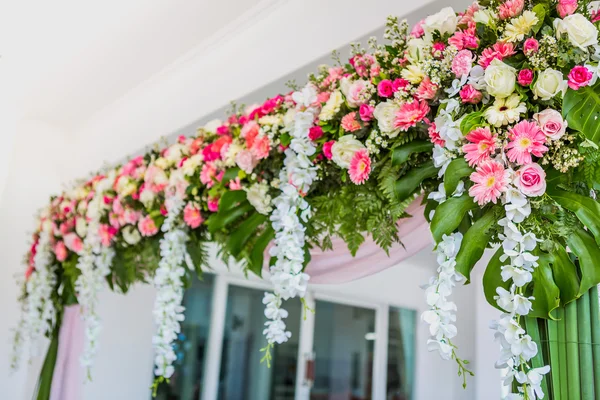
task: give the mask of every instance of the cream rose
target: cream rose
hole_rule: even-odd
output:
[[[554,97],[559,93],[562,92],[566,89],[566,82],[563,78],[563,74],[559,71],[552,69],[546,69],[540,73],[534,85],[532,90],[535,96],[543,100],[549,100]]]
[[[516,77],[516,69],[510,66],[497,59],[494,59],[485,71],[484,78],[487,88],[489,94],[497,98],[505,98],[511,95],[515,91]]]
[[[591,22],[584,16],[580,14],[573,14],[566,17],[562,20],[558,18],[554,20],[554,26],[556,33],[556,35],[559,39],[563,33],[566,33],[571,44],[583,50],[586,50],[588,46],[592,46],[598,44],[598,31],[594,24]]]
[[[124,241],[130,245],[134,245],[138,243],[141,239],[141,236],[137,228],[131,225],[127,225],[122,231],[122,234]]]
[[[386,134],[390,137],[394,137],[398,135],[400,129],[394,127],[394,121],[396,117],[396,113],[400,108],[395,102],[387,101],[378,104],[375,108],[373,114],[378,123],[379,128],[382,133]]]
[[[458,18],[455,12],[452,7],[446,7],[437,13],[429,16],[425,19],[423,25],[423,29],[428,38],[431,38],[433,33],[438,30],[441,35],[454,33],[456,30],[458,22]]]
[[[334,91],[330,96],[326,103],[323,107],[319,116],[319,120],[326,121],[331,120],[338,113],[343,102],[343,97],[340,91]]]
[[[355,152],[366,147],[352,135],[344,135],[339,140],[334,143],[331,149],[332,155],[332,159],[339,167],[343,168],[347,168],[350,166],[350,162]]]

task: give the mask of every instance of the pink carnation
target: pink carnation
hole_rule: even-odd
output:
[[[374,107],[368,104],[362,104],[359,109],[359,112],[360,118],[363,122],[367,122],[371,121],[373,117]]]
[[[330,160],[332,159],[332,147],[334,143],[335,145],[335,141],[332,140],[332,141],[325,142],[323,145],[323,153],[326,158]]]
[[[436,124],[434,122],[429,126],[428,130],[428,134],[431,142],[440,146],[445,146],[445,140],[441,138],[440,134],[437,130]]]
[[[324,133],[322,127],[320,126],[314,126],[309,129],[309,131],[308,136],[310,140],[315,141],[319,139],[323,136]]]
[[[421,82],[417,90],[416,97],[420,100],[430,100],[436,97],[438,88],[438,84],[432,83],[429,77],[425,77]]]
[[[252,152],[248,150],[242,150],[237,153],[236,158],[236,162],[237,166],[247,173],[251,173],[254,168],[258,163],[258,162]]]
[[[558,13],[561,18],[565,18],[567,16],[572,14],[577,10],[578,6],[577,0],[558,0],[558,3],[556,7]]]
[[[419,38],[423,36],[424,34],[423,23],[424,25],[425,20],[421,20],[415,24],[410,34],[412,37]]]
[[[202,166],[202,169],[200,175],[200,181],[209,188],[210,188],[215,184],[214,180],[216,177],[217,170],[215,164],[211,162],[208,162]]]
[[[209,211],[213,212],[217,212],[219,207],[219,198],[217,197],[210,197],[208,200],[207,204]]]
[[[508,0],[500,5],[499,10],[499,18],[503,20],[514,17],[520,14],[524,7],[524,0]]]
[[[239,190],[243,187],[242,186],[239,175],[235,180],[234,180],[230,180],[228,185],[230,190]]]
[[[510,161],[522,165],[530,164],[532,161],[532,156],[540,157],[549,150],[544,144],[546,139],[545,135],[536,123],[525,120],[516,124],[509,132],[508,136],[510,140],[506,147],[507,151],[507,156]]]
[[[459,94],[463,103],[472,104],[476,104],[481,101],[483,96],[482,93],[469,84],[467,84],[460,90]]]
[[[360,124],[356,119],[356,112],[351,112],[343,117],[341,121],[341,125],[344,130],[348,132],[353,132],[361,129],[361,125]]]
[[[81,239],[76,233],[72,232],[64,236],[64,242],[66,247],[70,250],[74,252],[79,254],[82,250],[83,248],[83,243]]]
[[[410,83],[409,81],[403,78],[396,78],[392,83],[393,91],[396,92],[401,89],[403,89],[409,85]]]
[[[517,81],[521,86],[528,86],[532,83],[534,75],[533,71],[529,69],[522,69],[524,70],[520,70],[518,74]]]
[[[378,85],[377,84],[378,95],[381,97],[387,98],[393,95],[393,88],[392,83],[389,79],[385,79],[381,81],[380,81]]]
[[[471,71],[472,65],[474,58],[472,52],[468,50],[460,50],[453,59],[451,64],[452,72],[459,78],[463,76],[467,76]]]
[[[487,68],[491,62],[495,59],[501,61],[505,58],[515,54],[514,45],[509,42],[497,42],[490,48],[484,49],[482,53],[478,62],[483,68]]]
[[[469,195],[481,206],[482,206],[490,202],[496,203],[501,194],[506,190],[509,182],[509,172],[505,170],[502,164],[496,161],[487,160],[480,164],[475,171],[470,176],[470,180],[475,183],[469,190]]]
[[[402,131],[406,131],[410,128],[416,126],[416,124],[424,119],[430,111],[430,109],[426,101],[421,101],[415,100],[409,103],[404,103],[396,113],[396,117],[394,121],[394,128],[398,128]]]
[[[520,191],[524,194],[531,197],[535,197],[543,195],[546,190],[546,180],[545,182],[546,173],[538,163],[531,163],[520,168],[516,173],[515,182]]]
[[[193,229],[197,228],[204,220],[201,214],[200,209],[190,202],[185,207],[183,211],[183,217],[184,221],[187,225]]]
[[[525,55],[529,56],[535,53],[539,50],[539,43],[535,38],[531,37],[526,40],[525,41],[523,45],[523,51]]]
[[[462,149],[465,154],[465,158],[468,162],[470,166],[480,164],[485,161],[489,160],[491,155],[495,153],[497,135],[492,134],[488,127],[482,128],[480,127],[470,132],[466,137],[466,138],[470,143],[464,145]]]
[[[476,49],[479,45],[478,40],[475,33],[475,27],[472,23],[468,29],[464,30],[458,30],[449,38],[448,43],[454,46],[459,50],[468,49]]]
[[[354,154],[350,162],[349,170],[349,175],[352,182],[356,184],[361,184],[365,182],[368,178],[371,170],[371,161],[367,149],[358,149]]]
[[[58,241],[54,246],[54,248],[53,248],[56,258],[59,262],[62,262],[66,260],[68,252],[66,247],[63,241]]]
[[[270,141],[267,135],[262,134],[255,138],[251,151],[258,161],[259,160],[264,159],[268,157],[270,150]]]
[[[155,223],[153,219],[149,216],[147,216],[143,218],[138,222],[138,228],[140,232],[141,235],[147,237],[152,236],[158,233],[158,228]]]
[[[106,247],[110,246],[111,242],[116,234],[118,230],[114,227],[107,224],[101,224],[98,231],[98,234],[100,238],[101,244]]]
[[[583,66],[575,66],[570,72],[568,76],[568,85],[571,89],[576,90],[580,88],[588,85],[593,76],[593,74],[587,67]]]

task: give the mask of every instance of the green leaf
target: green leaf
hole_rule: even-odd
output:
[[[563,306],[576,299],[578,294],[580,283],[576,266],[574,265],[564,247],[558,243],[554,243],[554,248],[548,253],[540,251],[537,255],[539,256],[538,263],[541,266],[548,265],[552,270],[555,282],[560,291],[560,299]]]
[[[228,238],[226,243],[226,247],[230,254],[237,258],[245,245],[248,241],[255,233],[258,227],[266,221],[267,221],[267,216],[258,213],[254,213],[246,220],[239,225],[234,232],[231,233]]]
[[[569,128],[580,132],[591,141],[596,144],[600,144],[600,82],[592,87],[584,87],[577,90],[568,89],[563,99],[563,116],[568,122]]]
[[[230,210],[217,213],[210,216],[206,222],[208,229],[210,233],[214,233],[232,223],[238,219],[248,212],[254,210],[254,208],[251,204],[246,201],[237,207]]]
[[[430,141],[420,140],[415,140],[406,144],[393,149],[392,158],[392,165],[397,166],[402,164],[406,162],[412,154],[417,153],[429,152],[433,149],[433,145]]]
[[[430,229],[437,244],[442,240],[443,235],[452,233],[460,224],[465,215],[469,210],[477,208],[477,204],[473,202],[472,198],[466,193],[462,195],[463,196],[450,198],[438,206],[431,222]]]
[[[233,191],[228,191],[220,198],[219,205],[219,212],[225,211],[246,200],[247,193],[243,190],[235,190]]]
[[[222,181],[227,183],[228,182],[237,178],[240,171],[240,168],[234,167],[235,168],[230,168],[226,170],[223,176]]]
[[[400,201],[404,200],[410,196],[419,186],[425,179],[430,178],[437,175],[438,169],[433,165],[433,161],[429,160],[420,166],[412,169],[407,173],[396,181],[394,191],[397,200]]]
[[[51,387],[58,353],[59,341],[59,330],[60,324],[57,324],[53,331],[51,341],[47,351],[37,384],[37,393],[35,396],[35,400],[49,400],[50,398]]]
[[[275,236],[274,228],[269,224],[261,235],[254,244],[251,251],[248,264],[249,269],[257,275],[262,277],[262,272],[264,260],[264,253],[267,246],[272,241]]]
[[[532,8],[532,10],[536,15],[538,19],[538,22],[534,25],[533,30],[533,32],[537,34],[543,25],[547,10],[544,4],[538,4]]]
[[[560,291],[555,282],[552,270],[549,264],[544,263],[537,266],[533,272],[533,292],[532,309],[529,316],[537,318],[550,319],[555,319],[551,314],[551,312],[560,306]]]
[[[497,304],[496,300],[493,297],[497,295],[496,290],[499,286],[509,291],[511,283],[509,282],[504,282],[501,276],[501,267],[506,263],[501,262],[500,259],[504,252],[503,248],[501,246],[490,260],[485,270],[483,278],[483,287],[485,296],[489,304],[498,309],[504,312]]]
[[[490,209],[470,227],[465,234],[459,251],[456,258],[456,270],[466,278],[466,283],[470,283],[470,273],[476,263],[481,257],[490,240],[490,235],[489,228],[497,222],[495,215],[494,210]]]
[[[199,279],[203,273],[202,267],[207,265],[208,257],[208,251],[206,247],[206,243],[202,242],[196,243],[192,241],[188,241],[186,245],[187,251],[191,258],[194,265],[194,269],[197,276]]]
[[[445,172],[444,177],[444,188],[447,196],[452,196],[457,187],[459,182],[464,178],[469,176],[474,170],[471,168],[463,157],[459,157],[450,162]]]
[[[598,245],[600,245],[600,204],[591,198],[579,194],[558,189],[555,186],[548,189],[548,194],[559,204],[563,207],[575,213],[579,220],[591,231],[595,238]]]
[[[578,294],[578,297],[587,291],[593,286],[600,283],[600,268],[597,266],[600,259],[600,250],[593,238],[590,234],[582,229],[575,229],[568,237],[566,241],[570,249],[578,258],[581,271],[581,281]]]
[[[481,111],[477,111],[479,112],[474,112],[467,115],[463,118],[460,124],[460,129],[464,136],[482,124],[483,115]]]

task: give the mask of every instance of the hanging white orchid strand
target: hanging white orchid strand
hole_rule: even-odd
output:
[[[317,110],[311,106],[316,102],[316,89],[311,85],[307,85],[303,90],[295,92],[292,96],[296,104],[293,126],[290,131],[291,141],[289,148],[285,152],[284,166],[280,173],[280,186],[281,194],[273,200],[273,211],[270,218],[275,234],[274,246],[270,250],[270,255],[276,258],[276,262],[271,268],[271,281],[274,286],[274,293],[265,293],[263,302],[266,306],[265,315],[268,319],[264,333],[269,345],[286,342],[291,335],[283,320],[288,315],[287,311],[281,308],[282,301],[298,296],[305,297],[309,276],[303,272],[305,239],[305,224],[311,216],[310,206],[303,198],[316,178],[316,168],[310,158],[316,151],[315,145],[308,137],[309,129],[313,126]]]
[[[538,352],[537,345],[526,332],[522,325],[522,317],[528,315],[532,309],[532,303],[533,297],[525,297],[524,292],[524,286],[532,280],[532,272],[538,265],[538,257],[532,254],[539,241],[532,232],[523,233],[508,217],[498,221],[504,230],[499,236],[502,241],[503,254],[499,260],[508,263],[502,267],[502,279],[510,284],[509,291],[501,287],[497,287],[495,299],[499,307],[505,311],[498,320],[492,322],[491,328],[496,331],[495,336],[502,348],[501,355],[495,366],[500,369],[509,369],[504,379],[504,385],[512,388],[513,378],[518,382],[518,393],[510,393],[505,399],[512,400],[524,399],[533,400],[540,399],[544,397],[540,384],[544,375],[550,371],[550,367],[532,368],[529,362]]]
[[[52,255],[49,232],[45,229],[41,232],[33,261],[35,269],[25,284],[26,296],[22,304],[22,316],[14,333],[13,346],[13,353],[11,359],[11,367],[14,371],[18,368],[24,342],[29,342],[30,348],[30,358],[38,355],[40,338],[47,332],[52,330],[56,321],[56,310],[50,297],[56,284],[55,266],[52,265]]]

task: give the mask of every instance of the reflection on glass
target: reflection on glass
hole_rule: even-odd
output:
[[[199,400],[202,387],[204,360],[210,320],[212,293],[214,277],[206,273],[201,281],[195,278],[191,288],[186,291],[183,303],[185,307],[185,319],[181,325],[182,329],[178,339],[174,345],[177,358],[174,364],[175,372],[171,378],[169,383],[160,385],[157,396],[157,400]]]
[[[294,400],[295,389],[299,328],[301,313],[301,305],[298,299],[289,300],[285,302],[285,308],[290,313],[286,320],[287,328],[292,332],[292,336],[285,345],[277,346],[272,351],[271,369],[267,367],[266,363],[259,363],[262,356],[260,349],[267,344],[263,334],[265,318],[262,300],[264,293],[263,291],[229,285],[226,317],[221,365],[218,400]]]
[[[310,396],[311,400],[366,400],[372,398],[372,384],[375,331],[375,310],[344,305],[323,301],[317,301],[316,305],[314,342],[315,356],[315,380]]]
[[[413,392],[415,361],[416,311],[390,307],[389,314],[388,349],[387,388],[386,400],[411,400],[413,397]]]

